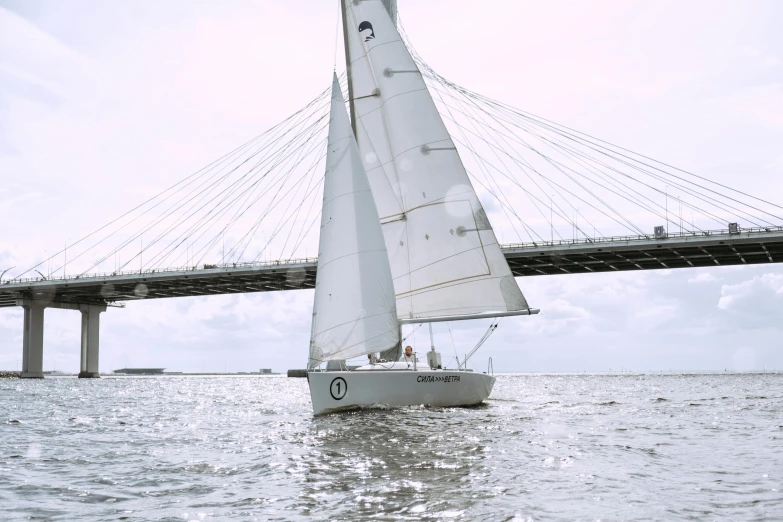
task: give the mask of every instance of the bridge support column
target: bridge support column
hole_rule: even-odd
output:
[[[39,304],[33,301],[25,301],[23,305],[24,311],[23,346],[23,357],[21,378],[30,379],[43,379],[43,347],[44,315],[45,305]]]
[[[99,334],[100,314],[106,311],[106,306],[96,305],[81,305],[80,310],[82,314],[81,343],[81,362],[79,378],[99,378]]]

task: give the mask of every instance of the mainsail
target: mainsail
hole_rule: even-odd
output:
[[[386,351],[398,345],[400,340],[391,272],[378,214],[351,127],[336,74],[333,82],[320,237],[309,362],[309,368],[313,368],[325,361],[346,359],[366,353]]]
[[[342,0],[347,63],[357,143],[370,183],[380,217],[394,280],[398,317],[402,323],[438,318],[532,313],[514,278],[500,249],[489,221],[421,75],[381,0]]]

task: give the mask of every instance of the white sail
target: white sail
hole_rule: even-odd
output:
[[[380,216],[394,280],[398,317],[405,322],[417,319],[526,311],[528,306],[499,247],[495,235],[451,139],[419,71],[381,0],[343,0],[345,41],[356,138]]]
[[[333,83],[324,187],[309,366],[313,368],[325,361],[346,359],[367,353],[384,351],[395,347],[400,341],[391,272],[378,214],[351,127],[338,81],[335,75]]]

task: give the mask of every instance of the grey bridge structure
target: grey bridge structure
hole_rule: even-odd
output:
[[[682,234],[656,239],[651,236],[621,237],[523,244],[508,244],[500,246],[515,277],[724,266],[783,263],[783,226],[765,229],[750,229],[732,233],[727,230],[707,232],[702,235]],[[30,303],[39,303],[46,306],[77,309],[81,306],[120,306],[124,302],[150,299],[309,289],[314,288],[317,269],[317,257],[267,262],[198,266],[159,270],[147,270],[49,279],[41,278],[7,281],[0,285],[0,307],[26,306]]]
[[[99,316],[110,306],[122,307],[124,302],[151,299],[307,289],[314,289],[317,270],[317,258],[268,262],[227,264],[164,270],[150,270],[54,279],[40,278],[0,283],[0,307],[22,306],[24,310],[23,361],[23,378],[43,378],[43,344],[44,310],[48,308],[70,309],[82,312],[81,377],[99,377]],[[502,249],[515,277],[554,275],[777,263],[783,262],[783,227],[743,230],[732,233],[727,230],[706,232],[702,234],[681,234],[657,239],[645,236],[546,242],[539,244],[503,245]]]
[[[493,216],[521,242],[501,247],[515,277],[779,263],[783,257],[783,206],[653,159],[461,87],[440,76],[415,51],[401,26],[400,33],[416,64],[423,77],[475,189],[496,208]],[[109,307],[123,307],[127,301],[305,289],[314,289],[318,260],[305,256],[318,224],[331,91],[329,87],[301,109],[248,142],[35,265],[15,273],[0,266],[0,307],[24,307],[22,378],[43,378],[44,312],[48,307],[80,311],[82,320],[80,377],[98,377],[100,317]],[[341,81],[349,107],[353,103],[344,74]],[[394,19],[397,0],[382,0]],[[423,145],[422,155],[442,150]]]

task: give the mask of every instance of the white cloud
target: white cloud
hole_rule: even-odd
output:
[[[585,329],[588,325],[590,317],[589,313],[584,307],[576,306],[564,299],[556,299],[545,304],[544,311],[536,321],[537,325],[537,334],[542,336],[559,335],[566,333],[572,334]]]
[[[688,283],[705,283],[718,281],[719,279],[715,277],[712,273],[708,272],[703,272],[688,279]]]
[[[775,274],[769,273],[761,276],[755,276],[751,279],[734,285],[723,285],[721,289],[721,297],[718,303],[718,307],[723,310],[736,310],[740,308],[746,309],[755,310],[760,301],[768,302],[771,299],[779,299],[783,304],[783,274]]]

